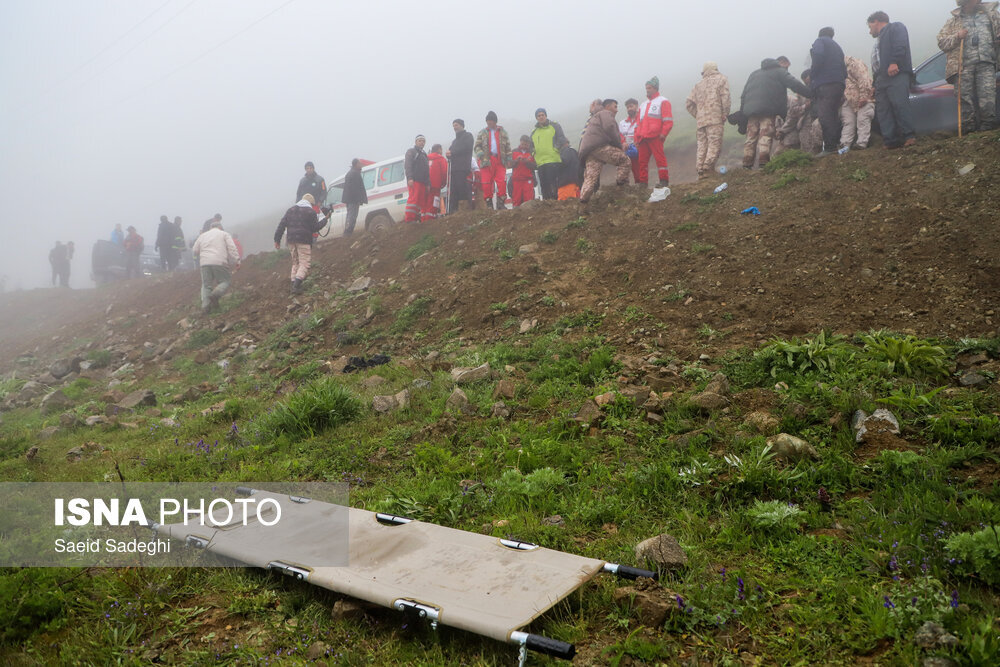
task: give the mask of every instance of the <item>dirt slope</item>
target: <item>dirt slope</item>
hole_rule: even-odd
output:
[[[642,190],[606,188],[586,208],[571,202],[541,202],[513,211],[496,212],[480,209],[426,224],[402,227],[387,238],[326,239],[317,246],[309,293],[293,302],[288,295],[287,260],[270,253],[250,256],[234,279],[233,292],[245,298],[228,312],[203,319],[196,306],[199,282],[195,273],[142,280],[94,290],[39,290],[0,295],[0,372],[11,372],[19,355],[31,354],[43,360],[73,347],[167,342],[180,334],[177,322],[186,316],[198,325],[227,330],[215,347],[221,349],[236,336],[260,341],[291,318],[320,311],[327,323],[315,329],[312,341],[321,349],[337,347],[348,330],[364,342],[338,346],[341,354],[429,346],[444,335],[479,341],[515,334],[522,319],[538,319],[540,327],[584,311],[606,316],[599,331],[623,346],[661,345],[681,356],[782,336],[804,334],[828,327],[844,333],[883,327],[929,336],[995,336],[999,274],[997,212],[1000,146],[992,134],[961,139],[928,140],[906,151],[866,150],[830,157],[774,174],[739,170],[698,183],[678,185],[665,203],[647,204]],[[426,303],[401,341],[391,342],[381,335],[392,328],[407,302]],[[424,255],[408,261],[407,252],[427,234],[438,244]],[[373,279],[371,290],[351,295],[341,290],[363,275]],[[711,191],[725,179],[729,189],[714,199]],[[758,206],[762,216],[739,215],[748,206]],[[657,320],[668,326],[663,334],[648,327]],[[970,163],[976,167],[964,176],[957,170]],[[519,248],[530,243],[538,247],[521,254]]]

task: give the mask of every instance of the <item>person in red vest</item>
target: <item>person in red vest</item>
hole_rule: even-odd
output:
[[[428,156],[429,166],[429,179],[430,185],[425,202],[425,207],[422,213],[422,220],[426,221],[436,218],[441,212],[441,190],[447,184],[448,168],[448,161],[444,156],[441,144],[434,144]]]
[[[522,135],[517,149],[512,152],[513,171],[512,169],[511,194],[514,208],[535,198],[534,188],[535,184],[535,173],[536,164],[534,160],[532,143],[529,135]]]
[[[648,165],[651,154],[657,165],[659,182],[658,187],[663,188],[669,186],[669,172],[663,144],[673,125],[671,103],[659,93],[659,78],[655,76],[645,83],[647,101],[639,106],[639,122],[634,134],[638,145],[639,183],[648,184]]]

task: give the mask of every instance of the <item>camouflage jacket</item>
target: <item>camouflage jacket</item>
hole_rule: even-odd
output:
[[[874,100],[874,91],[872,79],[869,74],[867,66],[861,59],[851,56],[846,59],[847,77],[845,91],[845,98],[851,109],[856,112],[866,103]]]
[[[963,27],[963,18],[960,7],[951,12],[952,18],[947,21],[939,33],[937,39],[939,48],[947,54],[946,71],[946,79],[950,80],[959,73],[959,54],[961,41],[957,34]],[[1000,39],[1000,13],[998,13],[998,2],[985,2],[980,5],[979,13],[987,15],[989,22],[989,29],[992,34],[993,52],[996,53]],[[966,52],[969,48],[969,43],[966,39]]]
[[[811,106],[811,100],[801,95],[788,95],[788,110],[783,123],[777,128],[777,132],[783,136],[787,136],[797,134],[803,125],[804,121],[808,122],[809,115],[808,112]]]
[[[475,158],[479,161],[480,166],[485,167],[490,165],[491,154],[490,147],[489,127],[482,129],[477,135],[475,140],[474,153]],[[503,166],[510,167],[512,163],[511,156],[512,153],[510,141],[507,133],[501,126],[497,125],[496,130],[498,137],[497,143],[498,153],[501,159]]]
[[[723,125],[731,110],[731,101],[728,78],[716,71],[707,74],[694,87],[686,101],[686,108],[689,113],[696,118],[697,127],[699,128],[711,125]]]

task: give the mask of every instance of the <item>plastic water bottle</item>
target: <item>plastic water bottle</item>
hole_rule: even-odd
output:
[[[844,146],[838,150],[838,154],[843,155],[849,152],[850,148],[849,146]]]
[[[727,173],[727,167],[724,165],[718,168],[718,172],[723,175]]]
[[[727,189],[728,185],[728,183],[723,183],[714,189],[714,193],[717,194],[722,192]]]

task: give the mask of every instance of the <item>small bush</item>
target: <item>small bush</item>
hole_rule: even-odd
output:
[[[764,502],[756,499],[753,506],[746,511],[746,515],[756,527],[779,532],[790,532],[798,529],[804,518],[805,513],[798,506],[775,500]]]
[[[286,433],[293,436],[310,437],[321,431],[351,421],[361,413],[361,402],[333,378],[322,378],[307,385],[295,393],[287,400],[277,404],[273,411],[263,419],[263,431],[274,434]]]
[[[954,535],[945,540],[945,548],[956,561],[956,568],[966,574],[976,576],[992,586],[1000,586],[1000,536],[997,526],[990,526],[974,533],[965,532]]]
[[[866,351],[877,360],[883,362],[890,373],[898,372],[909,377],[922,373],[929,375],[948,375],[947,354],[943,348],[912,336],[899,337],[879,332],[862,337]]]
[[[797,149],[790,149],[771,159],[762,169],[765,173],[775,173],[780,171],[784,171],[795,166],[811,164],[812,158],[806,153]]]
[[[107,350],[95,350],[88,353],[87,358],[91,363],[91,368],[104,368],[110,365],[111,357],[111,353]]]
[[[547,230],[541,234],[540,239],[541,242],[547,244],[554,244],[558,240],[559,236],[550,230]]]

